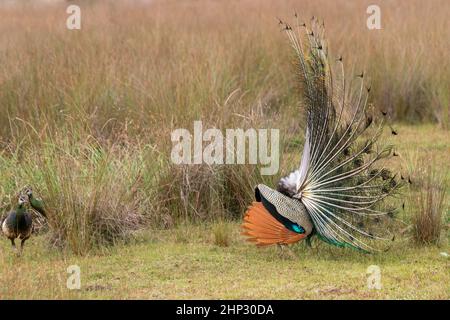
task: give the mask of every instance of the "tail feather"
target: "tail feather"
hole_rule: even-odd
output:
[[[274,218],[264,207],[261,202],[253,202],[252,206],[250,206],[245,215],[243,225],[242,223],[243,232],[242,234],[248,237],[248,241],[256,243],[259,246],[266,246],[276,244],[291,244],[301,240],[305,237],[305,234],[298,234],[288,229],[281,223]]]
[[[370,86],[367,86],[367,78],[363,72],[349,76],[345,74],[342,56],[333,58],[329,53],[327,42],[324,37],[324,26],[316,18],[312,19],[310,28],[306,23],[300,23],[297,16],[295,25],[284,24],[284,28],[293,49],[305,107],[306,133],[303,155],[298,169],[281,179],[277,189],[285,195],[299,199],[308,211],[317,234],[329,244],[343,244],[366,251],[383,251],[383,247],[392,241],[391,225],[393,209],[384,201],[390,196],[396,195],[404,183],[384,167],[390,164],[383,160],[393,157],[392,148],[380,139],[386,120],[385,113],[380,121],[376,120],[373,108],[369,103]]]

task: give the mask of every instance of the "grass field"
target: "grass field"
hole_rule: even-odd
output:
[[[149,231],[141,236],[141,242],[131,245],[119,246],[104,254],[95,254],[83,257],[49,251],[41,238],[34,238],[22,259],[9,253],[9,247],[2,241],[0,256],[1,276],[0,299],[104,299],[328,299],[450,299],[450,260],[439,253],[448,251],[448,247],[415,247],[405,241],[392,248],[390,252],[377,255],[366,255],[347,250],[332,248],[324,244],[315,243],[312,250],[301,244],[293,247],[292,257],[286,253],[280,254],[278,248],[259,249],[246,243],[239,235],[239,225],[231,222],[233,234],[229,247],[219,247],[214,244],[211,224],[195,227],[189,225],[168,231]],[[66,279],[70,276],[65,270],[71,265],[79,265],[81,272],[81,290],[70,290],[66,288]],[[381,268],[381,290],[368,289],[366,271],[371,264]]]
[[[157,299],[174,298],[372,299],[450,299],[450,264],[449,255],[450,195],[450,85],[448,0],[378,1],[382,11],[382,30],[367,30],[367,7],[372,1],[323,0],[165,1],[80,1],[82,30],[67,30],[66,1],[0,2],[0,218],[13,207],[20,189],[29,184],[45,200],[49,231],[28,240],[23,257],[14,256],[7,238],[0,238],[0,299],[131,298]],[[303,141],[301,98],[287,38],[280,30],[277,18],[292,19],[295,11],[307,22],[313,14],[324,21],[333,58],[343,56],[348,77],[364,71],[372,86],[370,101],[379,116],[383,110],[398,135],[392,135],[387,127],[380,141],[394,145],[396,154],[387,165],[413,183],[391,204],[406,207],[399,212],[396,242],[387,253],[367,255],[314,242],[312,250],[298,244],[289,252],[280,253],[277,248],[257,249],[245,242],[238,228],[244,212],[253,199],[256,183],[276,184],[279,178],[297,166]],[[215,166],[177,166],[170,161],[172,131],[178,128],[191,129],[196,119],[214,128],[271,128],[280,129],[280,171],[275,176],[261,176],[258,165]],[[382,290],[368,290],[366,270],[371,265],[380,266]],[[67,290],[68,266],[77,264],[81,269],[81,290]],[[441,236],[418,241],[419,227],[431,225]],[[431,208],[436,208],[438,224],[415,219]],[[431,197],[444,193],[443,204]]]
[[[83,256],[51,249],[45,236],[32,237],[23,257],[16,257],[10,249],[9,242],[5,240],[0,243],[0,298],[7,299],[28,298],[37,299],[108,298],[127,299],[131,298],[146,299],[306,299],[450,299],[450,259],[440,254],[449,252],[450,218],[447,212],[446,221],[447,226],[438,245],[418,246],[413,243],[410,232],[398,235],[395,243],[389,252],[371,255],[363,254],[347,249],[336,248],[314,241],[312,250],[301,244],[292,247],[292,253],[286,252],[282,253],[276,248],[258,249],[244,241],[237,222],[196,224],[188,223],[166,230],[144,230],[137,232],[130,243],[95,251]],[[395,126],[399,132],[398,143],[400,156],[407,158],[408,153],[417,152],[420,158],[429,159],[429,154],[433,154],[433,160],[450,178],[450,169],[447,164],[450,147],[449,132],[432,126],[403,126]],[[381,268],[382,290],[368,290],[366,270],[372,264]],[[81,270],[81,290],[70,290],[66,288],[66,281],[69,275],[65,270],[71,265],[78,265]],[[406,202],[406,210],[398,217],[408,224],[414,203]],[[225,234],[226,242],[217,242],[217,227]],[[448,213],[450,200],[448,196],[445,207]]]

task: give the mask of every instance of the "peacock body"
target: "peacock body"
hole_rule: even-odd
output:
[[[373,111],[367,106],[370,89],[365,83],[364,72],[346,80],[342,57],[331,60],[324,37],[324,27],[314,18],[309,29],[306,24],[297,22],[294,27],[281,23],[289,39],[294,52],[296,68],[301,85],[304,98],[306,129],[305,142],[299,167],[288,175],[280,179],[276,190],[261,184],[257,186],[255,192],[256,200],[245,213],[243,228],[248,239],[260,246],[276,244],[282,245],[294,243],[303,239],[310,241],[314,235],[327,243],[340,247],[350,247],[365,251],[380,250],[379,243],[389,243],[393,238],[386,226],[394,210],[385,206],[385,199],[395,194],[401,185],[392,174],[389,169],[384,167],[381,160],[391,157],[392,146],[380,147],[378,141],[385,122],[384,118],[377,123],[374,119]]]

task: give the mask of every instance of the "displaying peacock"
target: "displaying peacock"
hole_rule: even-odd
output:
[[[32,218],[29,212],[27,212],[26,205],[28,203],[28,199],[27,195],[21,194],[19,197],[17,206],[9,213],[2,223],[2,231],[7,238],[10,239],[13,249],[17,251],[15,244],[15,239],[18,238],[21,240],[21,248],[20,252],[24,251],[23,250],[24,244],[26,240],[30,237],[32,230]]]
[[[380,250],[394,239],[388,227],[396,209],[387,207],[384,200],[398,191],[401,185],[388,168],[383,167],[384,160],[392,155],[392,146],[380,147],[378,141],[383,129],[386,115],[380,114],[381,120],[375,119],[374,111],[368,105],[370,86],[366,86],[366,77],[363,73],[346,78],[342,57],[331,58],[324,37],[324,25],[313,17],[310,28],[304,23],[298,22],[293,26],[280,21],[293,49],[295,60],[295,67],[298,73],[304,98],[306,129],[305,141],[299,168],[280,180],[276,190],[262,184],[258,185],[255,190],[256,201],[246,211],[242,227],[249,240],[260,246],[276,244],[285,245],[306,239],[309,244],[314,234],[326,243],[340,247],[349,247],[368,252]]]

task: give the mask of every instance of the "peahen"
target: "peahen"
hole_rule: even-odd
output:
[[[387,207],[384,200],[396,193],[402,185],[390,171],[384,167],[382,159],[390,158],[393,147],[380,147],[378,143],[385,121],[385,116],[380,114],[381,121],[375,121],[373,110],[369,110],[368,101],[370,87],[365,84],[366,77],[363,72],[346,79],[342,57],[331,59],[324,37],[324,26],[313,18],[310,28],[304,23],[300,24],[297,20],[295,27],[281,22],[293,49],[298,74],[304,98],[306,129],[305,142],[299,168],[280,180],[276,190],[260,183],[255,190],[256,201],[246,211],[243,224],[243,234],[259,246],[292,244],[303,239],[310,245],[313,235],[329,244],[341,247],[349,247],[366,252],[378,251],[393,239],[388,227],[396,209]]]
[[[37,198],[34,196],[33,189],[29,186],[27,186],[24,191],[24,192],[28,197],[29,202],[32,208],[39,213],[44,217],[47,218],[47,215],[45,209],[43,200],[41,198]]]
[[[7,238],[10,239],[13,249],[16,250],[15,239],[18,238],[21,240],[21,248],[20,252],[22,253],[25,241],[29,238],[32,232],[32,218],[29,212],[27,212],[26,205],[28,203],[28,199],[27,195],[21,194],[19,197],[17,206],[10,212],[8,214],[2,224],[2,231]]]

